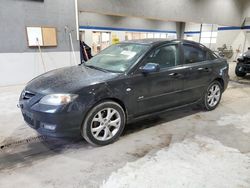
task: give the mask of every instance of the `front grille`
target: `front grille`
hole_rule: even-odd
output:
[[[30,126],[34,126],[34,120],[25,114],[23,114],[24,119]]]
[[[22,94],[22,99],[26,100],[30,99],[35,96],[35,94],[29,91],[24,90]]]

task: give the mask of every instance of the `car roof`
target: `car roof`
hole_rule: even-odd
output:
[[[192,41],[180,39],[175,39],[171,40],[169,39],[153,38],[151,39],[145,39],[129,40],[121,42],[123,43],[132,43],[136,44],[151,45],[156,45],[172,42],[182,42],[196,45],[200,45],[202,44]]]
[[[172,40],[161,39],[151,38],[153,39],[149,38],[148,39],[144,39],[130,40],[124,41],[121,43],[130,43],[145,44],[152,44],[150,45],[155,44],[163,43],[171,41]]]

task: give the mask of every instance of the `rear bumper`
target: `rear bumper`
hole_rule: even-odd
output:
[[[230,77],[229,76],[229,66],[227,63],[226,66],[220,69],[219,73],[220,77],[220,79],[224,80],[223,81],[223,87],[224,85],[223,90],[224,91],[227,89]],[[214,76],[217,77],[217,75]]]
[[[228,74],[224,74],[226,75],[223,77],[224,86],[223,91],[225,91],[227,89],[229,81],[230,78]]]

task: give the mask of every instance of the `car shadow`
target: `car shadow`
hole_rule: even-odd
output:
[[[230,81],[236,82],[242,84],[250,85],[250,74],[247,75],[243,77],[237,77],[236,75],[231,77],[230,76]]]
[[[15,142],[21,144],[14,145],[16,144],[2,145],[0,148],[0,171],[3,170],[18,168],[26,166],[30,166],[34,162],[54,156],[73,149],[74,150],[85,148],[86,150],[94,148],[91,146],[79,136],[74,137],[60,138],[42,137],[39,139],[30,139],[31,141],[24,140],[24,142]],[[141,131],[148,128],[154,127],[162,123],[166,123],[180,118],[194,114],[201,110],[196,106],[191,106],[175,110],[169,111],[153,117],[148,118],[138,121],[126,125],[123,133],[121,139],[128,135]]]

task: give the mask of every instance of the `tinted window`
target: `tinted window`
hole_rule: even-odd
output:
[[[198,62],[205,61],[206,59],[207,54],[206,51],[202,50],[201,48],[190,45],[183,45],[184,54],[184,58],[185,64],[195,63]]]
[[[159,64],[161,68],[165,68],[175,66],[178,64],[177,46],[175,45],[170,45],[162,47],[161,47],[155,50],[151,54],[147,59],[147,63],[155,63]]]

